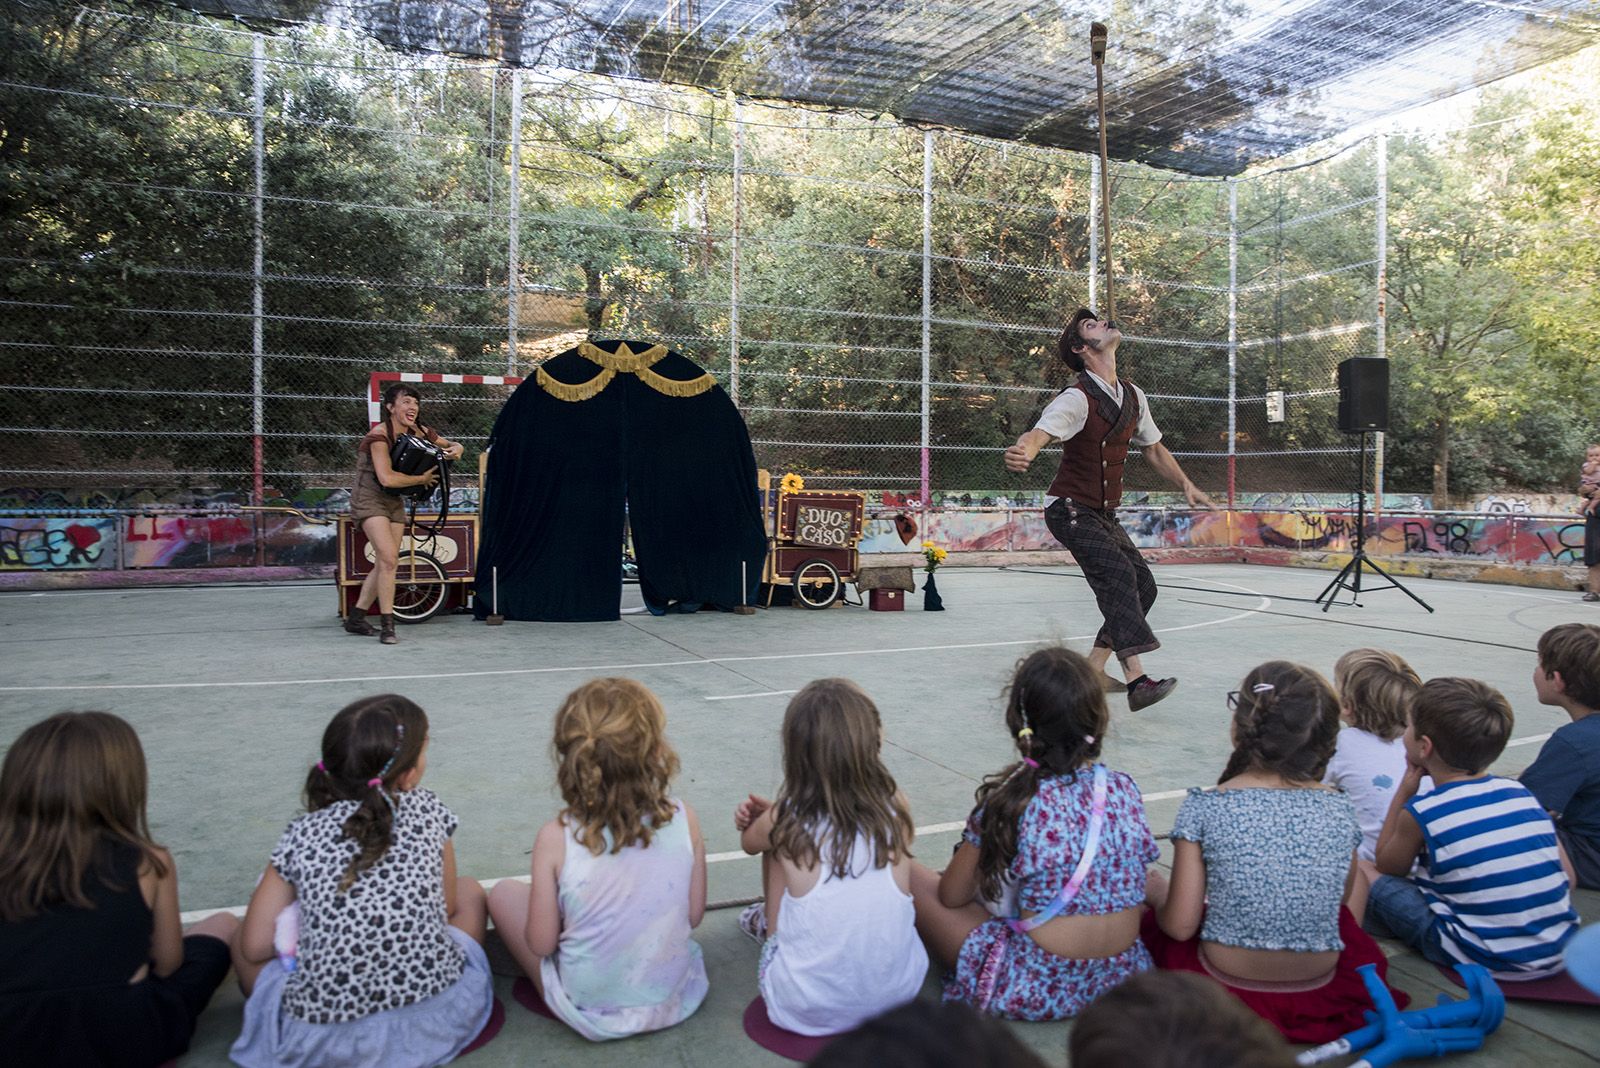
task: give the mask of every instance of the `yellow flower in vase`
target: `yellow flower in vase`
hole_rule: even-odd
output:
[[[948,554],[947,550],[938,546],[932,541],[924,540],[921,545],[922,553],[926,562],[925,571],[930,574],[934,572],[938,566],[944,562]]]

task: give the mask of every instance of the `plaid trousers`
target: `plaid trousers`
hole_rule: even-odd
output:
[[[1053,536],[1070,551],[1094,593],[1104,622],[1094,641],[1094,646],[1112,649],[1120,660],[1156,649],[1160,645],[1145,619],[1158,594],[1151,570],[1115,516],[1114,510],[1089,508],[1062,497],[1051,504],[1043,514]]]

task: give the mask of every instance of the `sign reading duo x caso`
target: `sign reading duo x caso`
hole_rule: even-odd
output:
[[[793,541],[800,544],[822,547],[844,547],[850,543],[855,516],[854,509],[802,505],[797,510]]]

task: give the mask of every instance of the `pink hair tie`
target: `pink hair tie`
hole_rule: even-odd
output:
[[[1032,768],[1037,770],[1040,766],[1037,761],[1030,757],[1023,757],[1023,763]]]
[[[316,769],[326,774],[327,770],[322,760],[320,760],[315,765]]]
[[[383,779],[380,777],[375,777],[368,780],[366,784],[370,787],[381,787],[383,784]]]

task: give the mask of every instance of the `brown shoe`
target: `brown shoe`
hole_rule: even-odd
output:
[[[366,619],[364,610],[352,609],[343,618],[343,628],[347,633],[369,637],[377,633]]]
[[[387,645],[398,644],[399,640],[396,635],[394,618],[392,614],[382,614],[380,618],[380,642]]]
[[[1127,692],[1127,687],[1125,683],[1118,680],[1103,672],[1101,681],[1104,693],[1123,693]]]
[[[1177,686],[1179,680],[1175,678],[1155,679],[1147,678],[1142,682],[1128,688],[1128,703],[1131,711],[1139,711],[1152,705],[1168,696]]]

